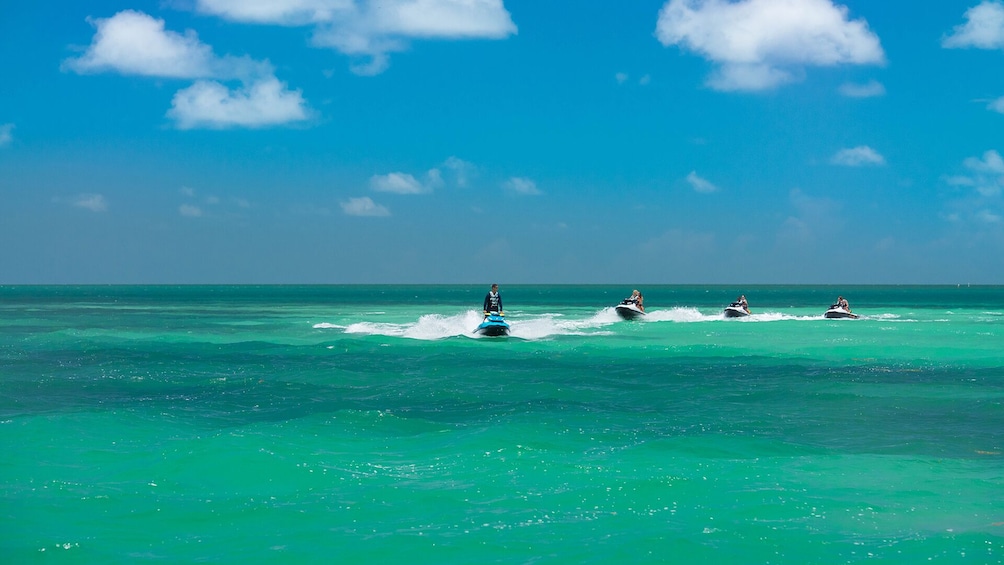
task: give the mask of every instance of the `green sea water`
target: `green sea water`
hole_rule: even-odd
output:
[[[607,286],[508,286],[501,290],[512,336],[492,339],[473,334],[487,286],[216,286],[0,287],[0,563],[248,562],[257,563],[831,563],[884,562],[1001,563],[1004,550],[1004,287],[644,286],[646,319],[622,322],[611,308],[632,288]],[[860,320],[826,320],[821,315],[839,293],[848,298]],[[723,319],[721,309],[742,292],[754,314],[744,320]]]

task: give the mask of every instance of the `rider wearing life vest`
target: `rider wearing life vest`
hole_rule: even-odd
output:
[[[490,292],[486,296],[484,300],[483,309],[485,317],[487,317],[491,311],[502,314],[503,310],[501,297],[498,291],[498,283],[492,284]]]

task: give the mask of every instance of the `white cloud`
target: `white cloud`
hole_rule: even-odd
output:
[[[15,124],[9,123],[0,125],[0,148],[8,145],[12,142],[13,138],[13,134],[12,134]]]
[[[629,78],[629,76],[627,73],[619,72],[615,74],[615,80],[616,80],[618,84],[622,84],[626,82]]]
[[[967,23],[954,27],[953,33],[943,38],[942,46],[946,48],[965,48],[974,47],[984,49],[1004,49],[1004,3],[994,0],[985,0],[979,4],[967,10],[964,15]]]
[[[531,195],[533,196],[542,194],[533,180],[522,177],[512,177],[503,183],[503,188],[511,192],[522,195]]]
[[[221,129],[231,127],[246,127],[250,128],[271,126],[306,120],[309,112],[300,90],[291,91],[275,77],[270,77],[233,90],[216,81],[198,81],[193,85],[176,93],[172,101],[172,107],[166,115],[175,121],[180,129],[206,128]]]
[[[961,175],[945,177],[945,182],[956,189],[957,199],[948,202],[942,215],[946,221],[965,224],[971,227],[991,226],[995,228],[1001,224],[1004,211],[1002,196],[1004,192],[1004,158],[995,150],[987,150],[982,156],[966,158],[962,164],[967,173]]]
[[[833,164],[854,167],[858,167],[868,165],[885,165],[885,158],[873,149],[867,146],[857,146],[859,147],[841,149],[829,160]]]
[[[81,194],[71,200],[72,205],[89,210],[93,212],[103,212],[107,210],[107,203],[103,195],[97,194]]]
[[[431,191],[437,188],[441,188],[444,184],[441,171],[435,168],[428,171],[427,176],[426,188]]]
[[[394,172],[382,175],[375,175],[370,178],[370,187],[373,191],[400,194],[426,194],[446,185],[442,171],[438,168],[434,168],[427,171],[424,181],[420,180],[413,175],[401,172]],[[475,166],[456,157],[451,156],[441,165],[448,170],[457,186],[464,187],[468,184],[468,176],[476,172]]]
[[[651,76],[647,74],[646,74],[639,79],[639,85],[643,85],[642,86],[650,84],[651,80]]]
[[[840,94],[847,97],[856,98],[865,98],[883,96],[886,92],[884,85],[874,79],[864,84],[850,83],[843,84],[839,89]]]
[[[695,171],[691,171],[686,178],[687,182],[691,185],[694,190],[699,193],[713,193],[719,191],[718,187],[713,184],[709,181],[697,175]]]
[[[370,188],[378,192],[386,192],[398,194],[422,194],[430,191],[412,175],[398,172],[394,172],[384,175],[374,175],[370,180]]]
[[[289,25],[314,25],[312,42],[317,46],[333,48],[347,55],[365,57],[367,61],[352,65],[352,71],[361,75],[376,75],[386,69],[389,63],[388,54],[406,50],[411,39],[503,39],[518,32],[502,0],[293,0],[286,2],[271,2],[267,0],[197,0],[196,8],[199,12],[218,16],[228,20],[262,24]]]
[[[216,16],[233,21],[263,24],[289,25],[293,26],[332,21],[340,15],[353,12],[355,8],[355,0],[285,0],[281,1],[269,0],[197,0],[196,5],[197,12]]]
[[[883,64],[885,59],[878,37],[870,31],[865,20],[848,20],[848,8],[832,4],[832,0],[741,0],[737,2],[722,0],[669,0],[660,11],[656,31],[657,38],[665,46],[675,45],[694,52],[717,64],[718,68],[707,81],[710,87],[720,90],[760,90],[772,88],[797,79],[804,67],[846,64]]]
[[[179,208],[180,215],[187,217],[201,217],[203,214],[203,210],[199,207],[194,205],[188,204],[182,204]]]
[[[205,78],[243,78],[272,73],[271,65],[266,62],[258,62],[248,57],[217,57],[210,46],[200,42],[196,33],[189,29],[183,34],[166,30],[164,21],[138,11],[124,10],[109,18],[87,19],[97,29],[91,44],[82,56],[64,61],[64,67],[81,74],[107,72],[164,78],[192,79]]]
[[[477,167],[473,164],[465,161],[454,156],[447,158],[443,165],[452,172],[457,186],[463,188],[467,186],[471,177],[477,174]]]
[[[971,225],[1001,224],[1002,208],[1001,194],[1004,194],[1004,159],[996,150],[989,150],[979,157],[971,157],[964,160],[963,165],[967,172],[963,175],[945,177],[946,184],[957,188],[960,196],[957,200],[948,203],[948,208],[943,215],[948,222],[965,222]]]
[[[260,127],[284,124],[307,119],[309,111],[300,91],[291,91],[274,76],[274,69],[268,61],[256,61],[248,57],[216,56],[211,46],[202,43],[194,31],[188,30],[182,34],[165,29],[165,21],[137,11],[124,10],[109,18],[88,20],[97,28],[92,42],[82,56],[64,61],[64,68],[83,74],[105,72],[173,79],[199,79],[195,84],[176,93],[167,117],[175,120],[179,129],[243,127]],[[238,80],[242,85],[232,89],[219,82],[204,79]]]
[[[954,177],[957,182],[951,183],[960,186],[972,186],[982,197],[996,197],[1004,191],[1004,159],[996,150],[988,150],[983,154],[982,158],[972,157],[965,159],[963,163],[964,167],[970,171],[970,175],[962,177]],[[962,179],[969,181],[964,183],[957,181]]]
[[[964,162],[965,167],[978,173],[1000,174],[1004,174],[1004,159],[996,150],[989,150],[984,153],[982,159],[974,157],[967,158]]]
[[[351,198],[345,202],[341,202],[340,205],[346,215],[355,216],[385,217],[390,215],[389,210],[385,207],[376,203],[368,197],[359,197],[357,198]]]
[[[1004,114],[1004,97],[1001,97],[994,100],[988,105],[988,109],[996,112]]]

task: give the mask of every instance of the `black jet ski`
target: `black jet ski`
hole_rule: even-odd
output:
[[[854,319],[860,318],[859,316],[842,307],[837,304],[832,304],[824,314],[824,318],[833,319],[847,318]]]
[[[615,307],[617,314],[622,318],[628,320],[644,317],[645,313],[637,304],[633,299],[625,299]]]
[[[724,309],[723,313],[726,318],[736,318],[749,316],[749,311],[739,302],[733,302],[728,306]]]

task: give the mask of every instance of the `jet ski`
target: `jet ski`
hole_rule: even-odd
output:
[[[510,328],[509,324],[506,322],[502,313],[493,311],[488,314],[480,325],[475,329],[475,333],[487,336],[503,336],[508,335]]]
[[[734,318],[745,317],[751,314],[738,302],[734,302],[724,309],[723,313],[726,318]]]
[[[636,302],[630,299],[625,299],[614,308],[619,316],[624,319],[629,320],[645,316],[645,312],[638,306]]]
[[[836,304],[833,304],[824,314],[824,318],[835,319],[844,318],[857,319],[859,316]]]

